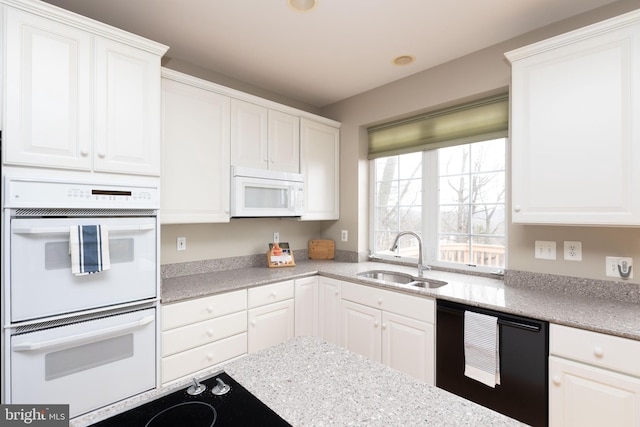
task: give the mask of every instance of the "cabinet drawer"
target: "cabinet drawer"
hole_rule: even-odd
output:
[[[286,281],[252,288],[248,290],[248,308],[252,308],[293,298],[294,296],[294,281],[292,280]]]
[[[242,333],[237,335],[180,353],[167,357],[162,358],[162,384],[193,373],[216,365],[247,353],[247,333]]]
[[[244,311],[177,328],[162,332],[162,357],[167,356],[202,345],[247,331],[247,318]]]
[[[227,293],[220,294],[188,301],[165,305],[162,306],[162,330],[164,331],[198,322],[245,310],[247,306],[246,290],[241,290]]]
[[[428,298],[413,296],[369,286],[361,285],[348,282],[342,282],[342,298],[351,301],[416,319],[426,321],[431,323],[435,323],[435,304],[433,300]]]
[[[640,341],[634,340],[553,324],[550,327],[550,354],[560,356],[626,373],[640,377]]]

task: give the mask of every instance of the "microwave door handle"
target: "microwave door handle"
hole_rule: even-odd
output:
[[[60,234],[69,232],[69,227],[20,227],[12,229],[12,234]],[[150,224],[143,224],[132,226],[109,226],[109,231],[133,231],[131,232],[140,231],[144,231],[153,230],[156,228],[155,224],[148,223]]]
[[[131,330],[137,329],[146,325],[154,321],[155,317],[153,314],[142,318],[136,321],[121,325],[106,328],[96,331],[92,331],[83,333],[50,340],[34,342],[26,342],[12,345],[12,351],[28,351],[45,350],[61,346],[86,344],[115,336]]]

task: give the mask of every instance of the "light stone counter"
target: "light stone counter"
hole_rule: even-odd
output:
[[[369,427],[414,426],[518,426],[524,424],[443,390],[426,384],[409,376],[317,338],[300,337],[214,368],[199,376],[204,379],[222,368],[236,380],[293,426],[365,426]],[[132,408],[168,392],[187,387],[190,383],[182,382],[163,389],[150,392],[72,420],[70,427],[83,427]]]
[[[162,300],[163,304],[291,279],[319,274],[337,279],[389,288],[399,291],[453,301],[560,324],[632,339],[640,341],[640,284],[599,281],[521,272],[507,272],[506,281],[499,277],[495,278],[432,270],[425,273],[426,277],[448,282],[444,287],[430,289],[410,288],[401,285],[376,283],[358,278],[357,273],[368,270],[379,269],[398,271],[415,275],[417,268],[377,262],[354,263],[331,261],[297,261],[297,266],[289,268],[253,267],[196,274],[164,279],[162,283]]]

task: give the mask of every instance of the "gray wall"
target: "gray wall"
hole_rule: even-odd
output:
[[[532,32],[390,84],[323,108],[321,114],[342,122],[341,136],[341,219],[336,223],[327,225],[326,237],[335,239],[337,249],[356,251],[365,254],[369,247],[368,236],[369,215],[368,162],[366,158],[366,128],[372,125],[414,115],[467,100],[507,90],[510,80],[510,66],[504,57],[504,52],[639,8],[636,0],[622,0],[599,9]],[[640,228],[609,228],[508,225],[508,268],[512,269],[605,279],[605,255],[633,257],[636,268],[640,269]],[[557,242],[559,256],[556,261],[537,260],[533,257],[535,240],[551,240]],[[583,247],[583,262],[563,261],[561,251],[564,240],[582,241]],[[340,229],[349,229],[350,242],[339,242]],[[637,272],[633,282],[640,282],[640,272]]]

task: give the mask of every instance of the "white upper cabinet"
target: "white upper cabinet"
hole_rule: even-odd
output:
[[[266,169],[298,173],[300,169],[300,119],[296,116],[237,99],[233,99],[231,106],[231,153],[232,165],[261,169]]]
[[[511,125],[512,151],[512,219],[514,223],[546,224],[640,226],[640,114],[640,11],[636,11],[510,52],[505,55],[512,63]]]
[[[167,47],[90,20],[44,3],[7,1],[3,9],[6,23],[3,33],[5,44],[3,60],[6,78],[4,92],[4,163],[13,165],[158,176],[160,171],[160,59]]]
[[[339,129],[325,124],[302,118],[301,123],[301,170],[305,178],[305,195],[303,220],[334,220],[339,219],[339,153],[340,149],[339,142]]]
[[[171,70],[163,69],[162,90],[162,119],[163,129],[161,188],[162,192],[160,216],[161,224],[229,222],[230,168],[230,98],[213,91],[210,83]]]

